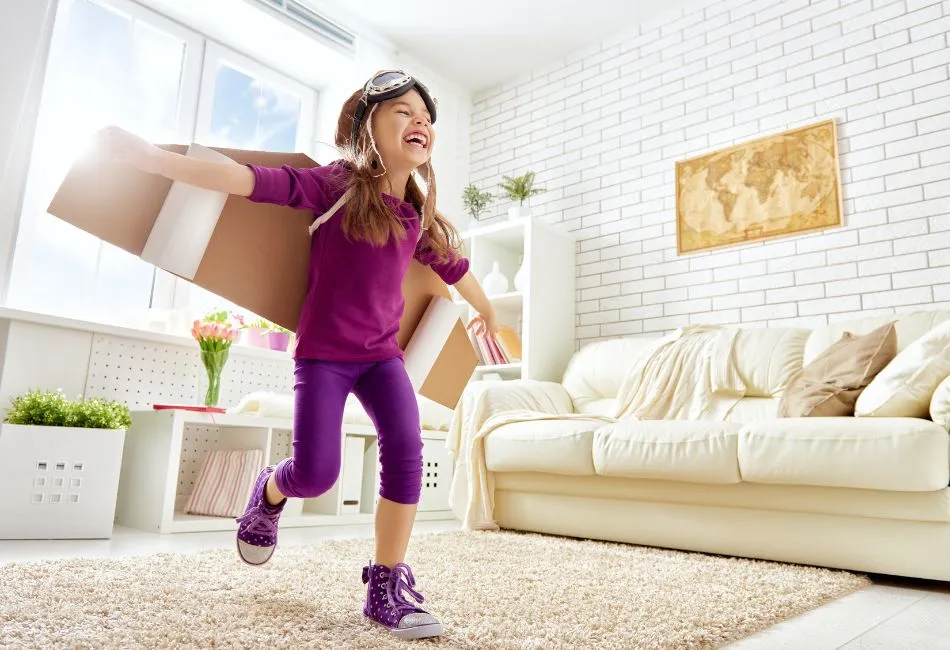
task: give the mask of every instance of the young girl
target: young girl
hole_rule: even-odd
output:
[[[199,161],[165,151],[113,126],[100,135],[111,155],[143,170],[197,186],[247,197],[251,201],[288,205],[314,212],[308,291],[296,329],[293,457],[262,469],[243,516],[238,518],[237,549],[242,560],[256,566],[268,561],[276,548],[278,521],[287,497],[314,498],[333,487],[340,473],[343,408],[350,391],[356,395],[377,429],[381,470],[380,496],[375,521],[375,559],[363,568],[362,579],[368,589],[362,613],[404,639],[441,635],[442,624],[422,608],[412,572],[404,560],[421,491],[422,445],[418,405],[396,338],[404,305],[402,282],[412,258],[428,265],[479,312],[478,327],[497,332],[495,312],[469,268],[469,262],[458,253],[458,232],[436,209],[436,186],[431,160],[435,137],[436,107],[426,87],[400,70],[378,72],[343,104],[335,139],[344,159],[312,169],[268,168]],[[412,175],[420,170],[428,190],[423,194]]]

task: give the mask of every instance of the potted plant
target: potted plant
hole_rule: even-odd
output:
[[[4,496],[4,517],[0,518],[0,539],[66,539],[111,538],[112,534],[125,435],[132,423],[128,407],[118,402],[97,398],[69,400],[62,392],[35,389],[13,397],[0,428],[0,488]]]
[[[535,173],[530,171],[519,177],[503,176],[503,182],[499,184],[508,199],[518,201],[518,205],[508,209],[508,215],[510,219],[514,219],[530,216],[530,207],[523,204],[531,196],[545,192],[544,188],[534,188]]]
[[[265,349],[269,347],[269,342],[270,324],[264,319],[258,319],[248,324],[243,324],[243,318],[240,322],[239,327],[242,333],[242,342],[247,346]]]
[[[473,220],[478,220],[479,216],[488,211],[488,206],[492,203],[493,199],[492,195],[488,192],[481,192],[474,184],[470,184],[464,188],[463,197],[463,203],[466,210]]]
[[[271,329],[269,333],[269,346],[272,350],[283,351],[287,350],[289,345],[292,333],[287,329],[271,322]]]

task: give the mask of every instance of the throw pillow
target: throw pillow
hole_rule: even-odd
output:
[[[931,419],[936,423],[950,430],[950,376],[948,376],[936,388],[930,401],[929,412]]]
[[[896,357],[868,386],[866,391],[858,398],[854,414],[860,416],[928,418],[931,399],[937,387],[950,373],[950,321],[945,321],[908,345]]]
[[[855,404],[862,392],[874,378],[897,355],[897,341],[895,324],[890,322],[864,335],[858,336],[846,331],[839,340],[830,346],[810,364],[792,375],[781,398],[778,411],[779,417],[837,417],[854,415]]]
[[[259,449],[251,450],[215,450],[208,453],[204,459],[192,493],[185,508],[186,514],[231,517],[238,517],[243,514],[255,482],[263,466],[263,451]]]

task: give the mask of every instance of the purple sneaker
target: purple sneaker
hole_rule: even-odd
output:
[[[403,639],[417,639],[442,635],[443,627],[439,620],[416,605],[405,596],[406,592],[421,605],[424,599],[414,588],[415,581],[410,567],[404,563],[399,563],[392,569],[380,564],[371,563],[363,568],[362,579],[367,586],[367,596],[363,611],[364,615],[387,628],[394,634]]]
[[[262,565],[270,559],[276,547],[278,530],[277,525],[279,517],[286,502],[286,497],[279,506],[272,506],[266,502],[264,494],[267,481],[275,470],[275,466],[267,466],[261,472],[251,493],[248,505],[243,516],[238,518],[237,545],[238,554],[244,562],[253,565]]]

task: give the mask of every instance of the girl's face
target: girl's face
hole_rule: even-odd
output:
[[[373,133],[377,148],[387,169],[406,169],[410,172],[423,165],[430,159],[435,139],[435,133],[430,123],[430,115],[420,94],[414,89],[404,95],[388,100],[379,104],[373,115]]]

